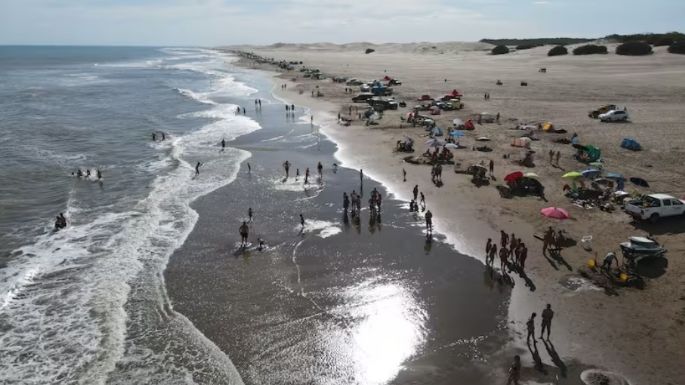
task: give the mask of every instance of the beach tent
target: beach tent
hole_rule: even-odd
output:
[[[457,130],[455,130],[450,133],[451,136],[456,138],[461,137],[463,137],[465,135],[463,131]]]
[[[621,143],[620,147],[634,151],[638,151],[642,149],[640,144],[634,139],[630,138],[624,138]]]
[[[648,182],[641,178],[637,177],[631,177],[629,180],[634,184],[638,186],[645,187],[649,187],[649,186]]]
[[[454,118],[452,122],[454,126],[459,127],[464,125],[464,121],[458,118]]]
[[[516,138],[513,140],[511,145],[515,147],[528,148],[530,148],[531,139],[527,137],[519,137],[521,138]]]
[[[443,134],[443,130],[437,126],[432,128],[431,133],[432,136],[442,136]]]
[[[554,125],[550,122],[546,122],[542,124],[542,127],[543,131],[548,132],[554,129]]]
[[[474,130],[475,128],[474,124],[472,120],[473,119],[469,119],[465,122],[464,127],[467,130]]]
[[[573,147],[577,149],[576,159],[582,162],[589,163],[598,161],[601,157],[601,153],[600,149],[592,145],[573,145]]]

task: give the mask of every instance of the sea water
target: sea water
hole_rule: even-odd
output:
[[[222,151],[220,143],[261,128],[253,119],[235,113],[237,101],[245,100],[258,91],[237,80],[227,64],[232,58],[215,51],[201,49],[101,47],[0,47],[0,262],[0,383],[44,384],[49,383],[119,384],[138,383],[242,383],[229,358],[201,334],[183,316],[173,311],[166,295],[162,274],[171,253],[186,239],[198,217],[189,204],[195,199],[231,182],[249,152],[229,147]],[[66,229],[53,232],[54,217],[64,212],[69,224]],[[72,176],[78,169],[92,171],[90,179]],[[194,176],[196,162],[201,162],[201,177]],[[94,176],[98,169],[103,173],[100,181]]]

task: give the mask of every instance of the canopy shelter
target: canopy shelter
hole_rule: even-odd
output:
[[[600,149],[592,145],[581,145],[577,144],[572,147],[576,148],[577,152],[575,156],[577,160],[585,163],[589,163],[598,161],[601,157],[601,153]]]

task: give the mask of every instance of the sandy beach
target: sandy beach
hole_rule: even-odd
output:
[[[408,108],[385,112],[379,126],[367,127],[356,119],[350,127],[337,125],[337,113],[347,116],[351,101],[344,84],[302,78],[302,72],[292,71],[276,74],[274,92],[283,99],[312,109],[314,120],[339,147],[336,157],[347,167],[358,169],[380,182],[399,199],[408,201],[413,185],[418,184],[435,216],[436,227],[457,250],[483,262],[486,238],[499,239],[499,230],[517,234],[530,248],[526,270],[532,286],[513,274],[515,282],[508,308],[509,348],[522,351],[525,378],[554,383],[551,368],[572,361],[622,374],[631,384],[677,384],[685,381],[684,325],[685,319],[685,223],[682,218],[669,219],[653,225],[633,222],[620,208],[611,213],[577,206],[563,195],[564,173],[585,168],[573,158],[574,150],[570,145],[556,144],[554,140],[577,132],[581,143],[600,147],[606,170],[647,179],[651,188],[628,185],[627,191],[662,192],[682,198],[685,186],[682,162],[685,154],[682,126],[685,116],[685,58],[657,48],[654,55],[643,57],[623,57],[612,54],[580,57],[568,56],[550,58],[545,55],[550,47],[541,47],[500,56],[488,55],[483,44],[453,43],[375,45],[373,54],[364,54],[365,43],[340,46],[326,44],[255,47],[230,47],[281,60],[297,60],[328,75],[371,80],[390,76],[403,82],[394,88],[396,99],[406,101]],[[465,175],[453,173],[449,167],[443,173],[444,186],[437,188],[430,182],[430,167],[404,163],[405,154],[393,152],[396,142],[406,135],[415,138],[417,153],[424,152],[425,130],[402,124],[400,117],[407,113],[422,93],[438,97],[456,88],[464,94],[464,110],[445,112],[436,118],[439,127],[448,128],[453,118],[467,119],[471,114],[485,112],[501,115],[500,123],[478,125],[460,141],[467,148],[453,151],[456,159],[468,164],[482,160],[494,160],[496,180],[488,186],[475,187]],[[620,288],[614,296],[580,278],[576,271],[596,255],[599,260],[631,235],[651,234],[668,249],[667,263],[658,274],[646,278],[646,289]],[[511,161],[521,156],[521,151],[509,144],[523,132],[513,129],[518,122],[553,122],[555,127],[567,130],[567,134],[536,133],[541,140],[532,142],[537,167],[527,170],[538,174],[548,202],[535,197],[501,198],[495,187],[507,173],[523,169]],[[586,251],[578,245],[564,248],[558,261],[542,256],[542,242],[533,237],[553,223],[539,215],[541,207],[559,206],[568,209],[571,219],[559,224],[575,241],[592,234],[592,251]],[[548,302],[555,310],[552,335],[554,353],[542,354],[537,367],[525,343],[525,321],[534,310],[539,314]],[[611,125],[588,118],[588,111],[608,103],[627,107],[632,122]],[[477,136],[488,136],[494,152],[484,153],[471,150]],[[622,138],[636,138],[645,150],[633,153],[619,147]],[[562,152],[558,167],[552,167],[546,157],[550,150]],[[275,71],[276,67],[243,60],[243,67]],[[579,384],[577,374],[561,380],[557,383]],[[310,93],[318,88],[324,97],[312,97]],[[407,171],[407,183],[402,181],[402,168]],[[538,73],[540,67],[547,67],[547,73]],[[490,93],[490,100],[484,100],[483,93]]]

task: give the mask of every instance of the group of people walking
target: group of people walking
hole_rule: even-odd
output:
[[[492,267],[496,256],[499,255],[500,261],[500,268],[503,274],[507,274],[507,264],[509,263],[519,268],[522,273],[525,268],[525,264],[527,257],[528,251],[527,247],[523,241],[512,233],[511,236],[502,230],[500,231],[500,243],[499,254],[497,244],[490,238],[488,238],[485,249],[486,259],[486,265]]]

